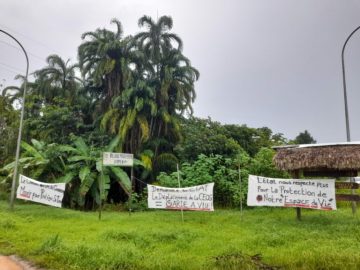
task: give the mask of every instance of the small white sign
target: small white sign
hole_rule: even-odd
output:
[[[183,188],[171,188],[151,185],[147,185],[148,193],[148,207],[151,208],[181,210],[206,211],[214,211],[213,202],[213,191],[214,183],[209,183],[207,184]]]
[[[103,165],[106,166],[116,166],[129,167],[133,167],[133,154],[123,153],[118,153],[104,152],[103,155]]]
[[[50,184],[37,181],[23,175],[20,175],[19,180],[19,185],[17,189],[17,198],[20,199],[32,201],[53,206],[61,208],[65,189],[65,183],[60,183]]]
[[[289,207],[295,207],[316,209],[323,210],[336,210],[335,185],[335,179],[280,179],[249,175],[247,204],[250,206],[266,206]]]

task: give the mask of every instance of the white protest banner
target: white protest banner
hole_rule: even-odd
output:
[[[148,191],[148,207],[151,208],[170,209],[181,210],[208,211],[214,211],[213,202],[213,191],[214,183],[209,183],[207,184],[183,188],[170,188],[158,186],[151,185],[147,185]]]
[[[249,175],[247,204],[250,206],[267,206],[290,207],[295,207],[316,209],[325,210],[336,210],[335,187],[335,180],[331,179],[278,179]]]
[[[106,166],[118,166],[129,167],[133,167],[133,154],[123,153],[118,153],[104,152],[103,155],[103,165]]]
[[[19,185],[17,189],[17,198],[19,199],[28,200],[61,208],[63,198],[65,189],[65,183],[60,183],[50,184],[37,181],[27,177],[23,175],[20,175],[19,180]]]

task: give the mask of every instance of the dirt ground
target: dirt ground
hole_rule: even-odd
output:
[[[35,268],[35,267],[30,264],[30,263],[25,261],[14,255],[8,256],[1,256],[0,254],[0,270],[45,270],[43,269]]]

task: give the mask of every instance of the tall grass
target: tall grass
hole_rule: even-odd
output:
[[[238,210],[217,210],[213,212],[185,212],[185,222],[182,224],[180,213],[173,211],[154,211],[134,213],[130,216],[124,212],[104,212],[100,222],[97,213],[54,208],[29,203],[15,205],[15,211],[9,211],[6,202],[2,201],[0,205],[0,254],[16,254],[34,262],[41,267],[52,269],[360,269],[360,220],[358,216],[352,216],[350,208],[342,208],[337,211],[325,212],[314,210],[303,210],[303,220],[299,223],[295,218],[295,210],[280,208],[262,208],[246,209],[241,218]]]

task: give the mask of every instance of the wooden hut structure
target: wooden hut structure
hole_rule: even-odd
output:
[[[273,161],[277,168],[283,170],[288,171],[291,173],[299,171],[303,172],[304,176],[342,177],[346,176],[355,178],[360,170],[360,142],[350,142],[348,143],[326,144],[316,144],[294,145],[274,147],[276,154]]]
[[[356,177],[360,171],[360,142],[348,142],[346,143],[322,144],[293,145],[274,147],[276,154],[273,160],[274,164],[278,169],[288,171],[294,178],[307,177],[327,177],[331,178],[348,177]],[[297,212],[298,219],[300,219],[301,215],[300,209],[298,207]],[[355,210],[356,205],[353,201],[353,213]]]

